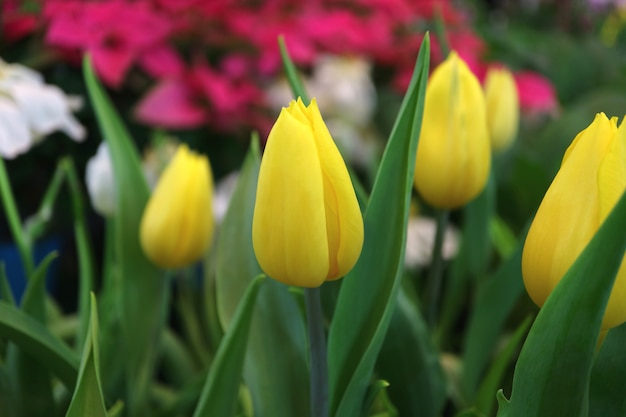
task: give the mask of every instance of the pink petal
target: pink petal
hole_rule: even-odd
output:
[[[167,45],[159,45],[142,52],[139,58],[139,65],[150,75],[156,78],[175,78],[181,76],[184,70],[184,63],[174,49],[173,49]]]
[[[135,52],[124,46],[94,46],[89,51],[93,60],[94,66],[98,74],[106,84],[115,88],[120,86],[135,57]]]
[[[540,74],[529,71],[521,71],[514,75],[518,89],[520,101],[520,106],[523,112],[534,113],[554,113],[558,108],[558,102],[555,90],[552,83],[546,78]]]
[[[164,128],[181,129],[193,128],[203,125],[207,120],[206,113],[204,109],[195,103],[192,90],[180,80],[175,80],[166,80],[154,88],[142,99],[135,111],[135,117],[140,121],[149,125],[159,126]]]

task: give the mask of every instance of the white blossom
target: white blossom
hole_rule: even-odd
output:
[[[85,128],[73,117],[72,112],[80,108],[82,103],[74,97],[66,96],[64,92],[54,85],[45,84],[40,74],[24,66],[17,64],[8,64],[0,59],[0,157],[10,159],[26,152],[45,137],[55,131],[62,131],[76,142],[84,139],[86,135]]]
[[[112,162],[106,142],[102,142],[99,146],[96,155],[90,158],[86,166],[85,179],[86,185],[92,206],[96,212],[106,217],[112,216],[115,212],[117,196]]]

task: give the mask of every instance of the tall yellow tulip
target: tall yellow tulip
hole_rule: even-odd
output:
[[[186,266],[200,259],[208,249],[212,241],[214,229],[212,206],[213,181],[208,158],[191,151],[185,144],[179,146],[172,160],[162,174],[151,197],[148,202],[144,211],[140,227],[140,240],[144,251],[151,261],[164,268],[176,268]]]
[[[434,70],[427,85],[423,118],[417,153],[414,183],[421,196],[434,207],[445,209],[454,209],[466,204],[481,192],[486,184],[491,164],[491,153],[487,125],[485,99],[480,83],[465,63],[455,52],[451,52],[447,59]]]
[[[269,135],[260,168],[253,221],[253,245],[258,262],[267,275],[286,284],[312,288],[320,286],[324,281],[341,278],[354,266],[360,254],[363,241],[363,220],[351,181],[345,164],[322,118],[314,98],[308,107],[299,99],[282,110]]]
[[[509,148],[512,144],[517,135],[519,123],[519,115],[520,111],[519,98],[516,84],[513,76],[509,70],[503,67],[491,67],[487,73],[484,87],[485,91],[487,111],[487,120],[492,149],[495,152],[500,152]]]
[[[592,124],[578,134],[565,153],[561,166],[541,203],[528,233],[523,250],[522,265],[523,278],[528,294],[538,306],[542,306],[551,292],[592,238],[626,188],[626,127],[623,123],[617,128],[617,118],[608,119],[604,113],[596,114]],[[626,321],[626,263],[622,262],[607,308],[602,325],[604,331]]]

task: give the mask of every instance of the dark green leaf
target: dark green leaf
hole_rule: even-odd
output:
[[[95,297],[92,292],[91,297],[91,306],[89,326],[81,361],[76,388],[65,417],[107,417],[107,412],[103,396],[100,380],[99,364],[98,341],[98,323],[96,301]]]
[[[626,345],[626,325],[622,325],[610,330],[598,352],[592,369],[590,389],[589,412],[589,417],[626,417],[626,397],[625,393],[626,381],[626,357],[623,350]]]
[[[591,367],[607,302],[626,249],[626,197],[625,193],[587,246],[550,295],[538,314],[520,354],[515,371],[510,402],[500,395],[498,416],[504,417],[559,416],[586,416]]]
[[[251,282],[233,316],[231,325],[221,342],[208,374],[200,399],[193,415],[195,417],[202,417],[221,416],[226,417],[234,415],[242,376],[242,372],[248,339],[249,329],[260,284],[264,281],[265,277],[259,276]]]
[[[255,417],[288,417],[309,415],[308,378],[306,356],[306,343],[305,326],[297,303],[287,286],[269,279],[259,292],[250,330],[249,341],[243,373],[253,401]],[[257,262],[252,245],[252,223],[260,159],[258,145],[254,140],[245,160],[225,218],[219,233],[217,245],[217,304],[220,321],[225,329],[230,328],[235,310],[252,278],[262,272]]]
[[[361,415],[362,403],[373,368],[393,312],[404,263],[404,248],[413,180],[416,150],[420,131],[424,95],[429,65],[429,39],[426,35],[422,44],[411,82],[383,157],[364,218],[365,236],[362,253],[354,268],[343,280],[329,334],[328,341],[330,416],[349,417]]]
[[[86,56],[83,63],[83,70],[89,96],[95,111],[103,137],[108,144],[113,165],[117,196],[117,201],[114,225],[114,256],[120,276],[119,301],[121,312],[122,339],[126,372],[127,404],[129,414],[134,416],[147,414],[146,403],[148,386],[153,377],[158,343],[164,322],[169,295],[169,286],[164,273],[150,262],[145,256],[139,243],[139,227],[144,207],[151,195],[142,171],[138,150],[95,75],[90,58]],[[115,349],[121,348],[116,344]]]

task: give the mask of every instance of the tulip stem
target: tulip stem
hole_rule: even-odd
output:
[[[327,357],[326,344],[320,293],[320,288],[304,288],[305,299],[310,350],[310,393],[311,417],[328,417],[328,380]]]
[[[448,222],[449,214],[449,210],[439,210],[436,216],[436,231],[434,244],[432,254],[430,269],[427,282],[428,288],[428,308],[427,319],[429,324],[433,329],[437,320],[440,294],[442,285],[443,259],[443,255],[442,251],[445,231]]]

